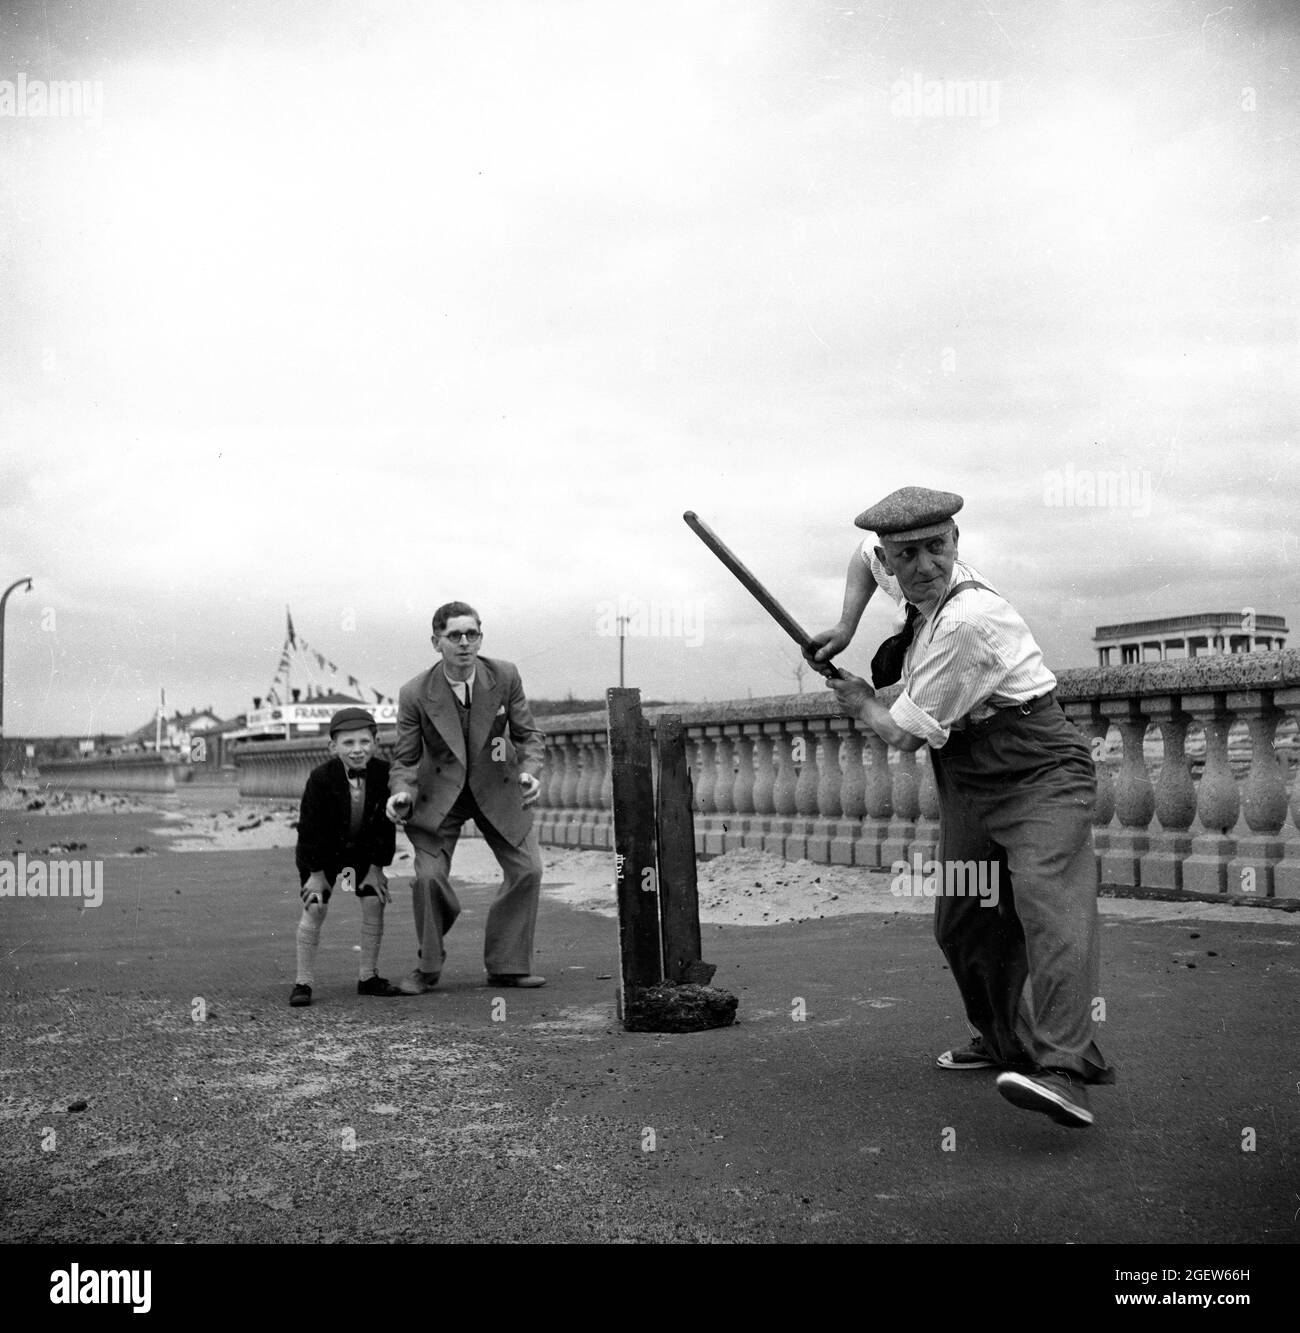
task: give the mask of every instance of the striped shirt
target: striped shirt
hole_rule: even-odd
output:
[[[945,605],[936,623],[932,613],[921,613],[912,643],[905,656],[902,673],[903,691],[889,711],[899,726],[938,749],[945,745],[952,730],[993,715],[998,708],[1019,704],[1053,690],[1057,683],[1027,625],[1011,605],[995,591],[969,588]],[[905,617],[906,603],[897,579],[888,573],[873,552],[870,538],[863,542],[862,555],[878,585],[898,604],[900,618]],[[948,587],[972,579],[992,587],[972,566],[956,560]]]

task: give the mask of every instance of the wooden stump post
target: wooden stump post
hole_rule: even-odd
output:
[[[657,719],[655,731],[659,763],[659,784],[657,794],[657,837],[664,976],[670,982],[707,985],[717,968],[702,961],[693,812],[693,785],[688,767],[684,727],[680,715],[664,714]]]
[[[615,866],[620,948],[620,1004],[629,990],[656,985],[662,978],[658,881],[649,727],[641,712],[639,689],[611,688],[607,691],[609,756],[611,768]]]
[[[660,740],[660,756],[669,776],[660,775],[660,806],[663,824],[658,821],[650,757],[650,729],[641,712],[639,689],[610,688],[607,693],[609,746],[620,950],[619,1018],[628,1031],[686,1032],[715,1028],[733,1023],[738,1001],[733,994],[707,986],[714,969],[701,961],[689,776],[680,718],[671,719]],[[673,886],[670,897],[661,897],[661,876],[666,864]],[[665,932],[661,939],[661,910]]]

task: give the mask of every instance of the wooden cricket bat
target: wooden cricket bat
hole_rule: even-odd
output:
[[[769,614],[806,654],[814,649],[810,637],[761,582],[735,555],[710,527],[692,511],[686,511],[682,518]],[[829,680],[841,678],[842,673],[831,662],[809,663],[820,674]]]

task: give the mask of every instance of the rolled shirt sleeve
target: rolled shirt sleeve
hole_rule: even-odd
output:
[[[939,626],[914,669],[908,675],[905,688],[889,711],[895,722],[908,733],[920,737],[936,749],[947,743],[953,724],[989,698],[1005,675],[1005,668],[977,623],[963,618]]]

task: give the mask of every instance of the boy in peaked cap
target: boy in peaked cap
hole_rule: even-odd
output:
[[[958,556],[955,516],[964,502],[953,493],[908,486],[858,515],[855,525],[876,532],[879,544],[863,543],[850,562],[841,621],[812,640],[810,657],[823,663],[848,645],[874,588],[881,586],[908,611],[902,630],[880,648],[871,667],[876,689],[901,680],[902,691],[888,708],[877,699],[872,685],[848,672],[830,682],[843,712],[861,721],[892,746],[912,752],[927,744],[940,803],[940,848],[945,885],[935,893],[935,934],[961,993],[974,1039],[968,1047],[942,1052],[936,1063],[948,1072],[997,1068],[996,1090],[1017,1107],[1046,1114],[1064,1127],[1085,1128],[1094,1122],[1086,1085],[1114,1082],[1115,1075],[1097,1046],[1093,1006],[1098,992],[1099,938],[1097,911],[1098,869],[1091,831],[1097,783],[1089,745],[1055,700],[1055,681],[1030,630],[1013,606]],[[966,893],[970,868],[986,872],[1003,890],[983,899]]]
[[[384,868],[391,864],[395,849],[395,828],[384,814],[390,764],[374,755],[378,727],[369,710],[349,706],[334,713],[329,728],[331,758],[311,771],[302,797],[295,858],[300,878],[303,913],[297,928],[297,977],[288,1002],[295,1007],[310,1005],[320,932],[334,887],[356,892],[362,908],[361,960],[357,990],[359,995],[389,997],[403,993],[378,973],[378,956],[382,938],[384,909],[390,899]]]

